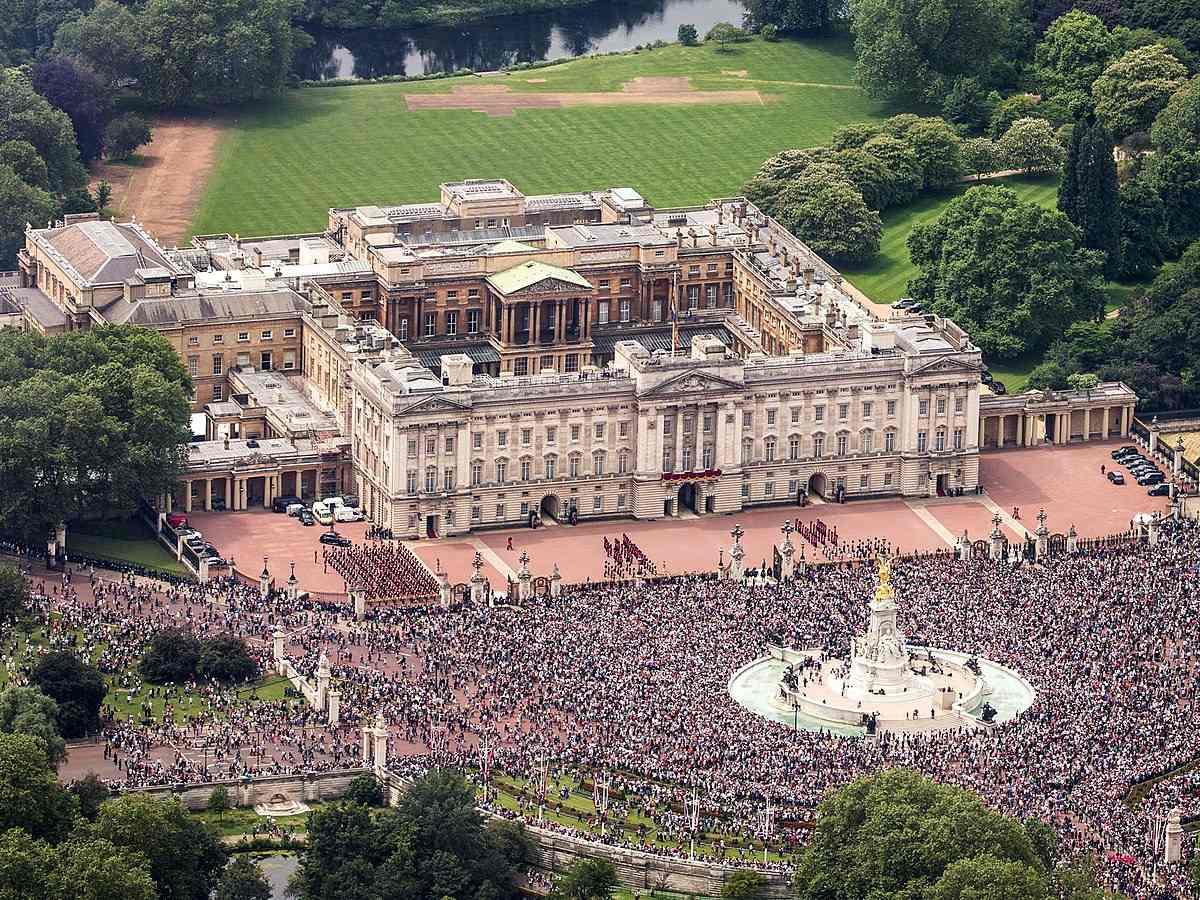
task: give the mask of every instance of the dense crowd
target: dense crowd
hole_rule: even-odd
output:
[[[344,579],[348,590],[361,590],[368,601],[425,601],[437,597],[438,585],[428,570],[405,545],[391,541],[357,544],[347,547],[323,547],[325,565],[334,569]]]
[[[1158,863],[1146,823],[1179,804],[1187,815],[1200,814],[1200,779],[1190,775],[1164,779],[1136,809],[1123,802],[1133,783],[1183,766],[1200,755],[1194,629],[1200,610],[1196,579],[1200,558],[1200,529],[1188,524],[1163,530],[1157,545],[1100,546],[1036,563],[960,562],[943,555],[904,559],[892,568],[901,619],[910,644],[944,647],[986,657],[1021,673],[1038,692],[1032,708],[994,729],[882,735],[877,741],[788,728],[742,707],[727,695],[728,678],[772,642],[844,653],[851,635],[864,629],[876,569],[866,560],[811,566],[792,584],[740,583],[704,577],[661,579],[640,589],[624,584],[593,584],[513,608],[378,608],[361,622],[339,606],[262,600],[254,589],[221,582],[200,589],[130,577],[85,591],[79,583],[41,582],[54,642],[96,651],[109,671],[127,671],[131,655],[158,626],[186,623],[199,633],[230,632],[248,637],[265,655],[276,627],[286,634],[286,654],[299,671],[310,674],[327,654],[341,698],[341,727],[321,728],[319,715],[294,702],[240,702],[227,692],[199,686],[170,700],[194,705],[181,726],[163,716],[147,724],[128,711],[109,728],[106,749],[121,765],[116,779],[129,784],[198,780],[220,773],[285,772],[343,767],[358,761],[359,726],[382,712],[390,728],[390,757],[395,770],[411,774],[435,759],[476,767],[485,736],[497,771],[532,778],[545,758],[561,780],[612,773],[613,816],[645,815],[674,847],[653,852],[686,852],[688,798],[698,792],[702,825],[749,837],[770,797],[781,841],[797,842],[823,794],[861,774],[902,765],[972,790],[1005,813],[1048,821],[1058,829],[1063,855],[1096,851],[1108,885],[1142,899],[1183,897],[1183,875]],[[595,839],[651,847],[650,835],[592,828]],[[868,557],[872,542],[861,542],[852,555]],[[729,857],[751,863],[743,849],[730,848]],[[536,817],[534,798],[525,797],[524,814]]]

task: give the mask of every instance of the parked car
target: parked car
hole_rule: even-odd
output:
[[[994,394],[999,395],[1007,395],[1007,388],[1001,381],[994,381],[989,385]]]
[[[980,377],[982,382],[989,385],[994,382],[994,376],[985,368],[981,373]]]
[[[1155,472],[1142,475],[1137,478],[1137,483],[1141,486],[1149,486],[1158,484],[1164,482],[1164,477],[1162,472]]]
[[[1129,470],[1136,475],[1152,473],[1160,473],[1159,469],[1151,463],[1147,463],[1135,464],[1128,466]]]
[[[302,509],[297,516],[301,524],[305,526],[313,526],[316,522],[315,518],[311,512],[307,509]]]
[[[210,568],[226,568],[230,564],[223,558],[218,556],[208,558],[208,564]]]
[[[211,501],[211,506],[214,511],[224,511],[226,508],[226,503],[224,498],[220,497],[214,497]]]
[[[1141,456],[1140,451],[1136,448],[1128,447],[1122,447],[1112,451],[1110,455],[1112,459],[1119,461],[1132,457]]]
[[[172,528],[177,529],[187,525],[188,521],[187,516],[182,513],[171,513],[166,516],[166,521]]]
[[[319,541],[323,544],[332,545],[342,547],[347,547],[352,546],[352,541],[348,538],[335,532],[324,532],[319,536]]]
[[[272,508],[275,513],[283,513],[287,511],[288,507],[301,502],[299,497],[288,495],[274,498]]]
[[[361,510],[350,506],[344,506],[335,510],[334,517],[336,522],[359,522],[364,520],[365,516]]]
[[[312,505],[311,511],[314,518],[322,525],[329,525],[333,523],[333,511],[322,501],[318,501]]]
[[[331,496],[322,499],[320,502],[322,503],[332,511],[345,505],[346,505],[343,497],[339,496]]]
[[[1126,465],[1146,458],[1139,453],[1135,452],[1128,452],[1113,458],[1120,464]]]
[[[1108,480],[1115,485],[1123,485],[1125,482],[1124,476],[1119,472],[1113,471],[1109,471],[1107,474]]]
[[[286,509],[286,514],[291,517],[297,517],[301,511],[305,509],[304,504],[300,502],[295,502],[288,505]]]
[[[1166,483],[1160,483],[1150,487],[1146,493],[1150,496],[1170,496],[1170,485]]]

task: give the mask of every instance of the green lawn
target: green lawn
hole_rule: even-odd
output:
[[[189,575],[188,570],[157,541],[149,538],[140,540],[125,540],[112,537],[77,533],[68,533],[67,544],[69,552],[75,552],[157,568],[177,575]]]
[[[952,190],[924,195],[912,203],[885,211],[882,215],[883,231],[880,252],[870,263],[862,266],[841,265],[840,270],[853,284],[870,297],[880,303],[893,303],[907,294],[907,282],[917,273],[907,250],[907,238],[914,226],[936,220],[951,201],[976,184],[972,181]],[[1057,202],[1057,178],[1005,178],[984,183],[1002,184],[1011,188],[1024,198],[1049,208],[1055,207]]]
[[[293,90],[277,103],[241,110],[223,139],[217,164],[193,221],[192,233],[237,232],[246,235],[322,229],[328,207],[435,200],[439,182],[472,177],[506,177],[530,194],[631,185],[658,206],[684,205],[735,194],[765,158],[782,149],[822,144],[842,124],[883,117],[889,113],[853,87],[853,56],[849,44],[841,40],[742,44],[723,54],[710,46],[674,46],[629,55],[577,60],[485,81],[520,91],[614,91],[638,76],[688,76],[699,90],[755,89],[763,93],[763,104],[692,106],[597,106],[516,111],[511,117],[493,117],[467,110],[407,110],[405,93],[449,92],[455,85],[482,83],[478,78]],[[745,70],[746,76],[723,74]]]

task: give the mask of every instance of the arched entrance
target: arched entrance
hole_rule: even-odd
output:
[[[548,494],[542,498],[540,505],[540,510],[543,516],[548,518],[556,522],[559,521],[560,510],[561,506],[559,498],[553,494]]]
[[[697,499],[697,492],[695,484],[690,482],[681,485],[678,496],[679,508],[680,513],[685,508],[690,510],[696,514],[702,511],[697,508],[696,497]]]
[[[822,473],[817,473],[810,476],[808,483],[808,491],[810,495],[815,495],[824,499],[828,489],[828,480],[826,475]]]

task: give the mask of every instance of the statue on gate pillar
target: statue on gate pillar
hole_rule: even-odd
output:
[[[1036,537],[1035,558],[1039,561],[1043,560],[1048,554],[1049,548],[1049,533],[1046,524],[1047,516],[1043,507],[1037,516],[1038,526],[1035,533]]]
[[[557,561],[554,565],[550,581],[550,597],[555,598],[560,597],[562,592],[562,578]]]
[[[319,658],[316,673],[316,682],[317,692],[315,705],[318,711],[324,711],[331,675],[330,665],[326,654],[323,650]]]
[[[287,583],[286,594],[288,601],[294,603],[298,598],[298,582],[295,573],[295,564],[294,561],[290,563],[290,575]]]
[[[452,603],[452,588],[446,571],[440,571],[437,573],[439,585],[438,589],[439,599],[439,604],[444,608],[450,607]]]
[[[483,559],[481,554],[477,550],[472,561],[473,574],[470,580],[470,595],[472,604],[480,604],[484,601],[486,578],[482,575]]]
[[[523,603],[528,602],[532,597],[532,576],[529,570],[528,566],[530,559],[526,551],[523,550],[518,560],[521,565],[518,575],[518,599]]]
[[[268,567],[268,557],[264,556],[264,566],[260,576],[259,583],[261,599],[267,599],[270,592],[270,573]]]
[[[744,577],[745,569],[744,562],[745,550],[740,541],[745,533],[740,524],[736,524],[730,533],[734,542],[730,549],[729,579],[740,580]]]
[[[994,513],[992,520],[993,528],[990,534],[990,557],[992,561],[1001,561],[1003,557],[1004,547],[1004,535],[1000,528],[1001,520],[999,513]]]
[[[795,531],[791,520],[787,520],[781,528],[784,538],[780,546],[781,566],[780,576],[781,580],[791,580],[794,575],[794,556],[795,548],[789,537]]]
[[[1069,553],[1075,553],[1078,548],[1078,535],[1074,525],[1072,522],[1067,534],[1067,549]]]

